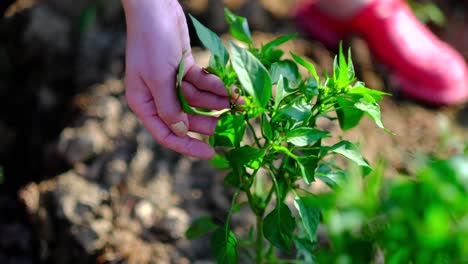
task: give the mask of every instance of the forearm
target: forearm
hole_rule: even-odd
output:
[[[151,12],[166,12],[177,6],[179,6],[179,4],[177,0],[122,0],[122,4],[125,12],[128,15],[144,10],[151,10]]]

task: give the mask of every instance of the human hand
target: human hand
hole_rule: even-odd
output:
[[[217,110],[229,107],[228,94],[222,82],[218,77],[206,73],[196,64],[190,51],[190,42],[186,20],[182,9],[177,0],[123,0],[127,24],[126,73],[126,97],[129,107],[134,111],[145,127],[159,144],[181,153],[195,157],[208,159],[214,156],[214,150],[209,144],[186,135],[188,131],[195,132],[206,135],[211,135],[216,127],[217,118],[197,115],[188,115],[182,111],[177,95],[176,82],[176,75],[183,53],[187,52],[185,64],[185,73],[182,84],[182,91],[189,104],[195,107]]]

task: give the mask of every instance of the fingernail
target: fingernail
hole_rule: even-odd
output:
[[[182,121],[175,123],[171,125],[171,129],[176,135],[181,136],[185,136],[187,134],[188,130],[187,125],[186,127],[185,123]]]

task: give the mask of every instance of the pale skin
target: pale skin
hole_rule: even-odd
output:
[[[187,135],[189,131],[205,135],[212,135],[216,126],[218,118],[195,115],[188,115],[182,111],[177,95],[176,84],[176,73],[183,54],[187,53],[185,64],[185,73],[182,85],[182,90],[188,102],[195,107],[217,110],[229,107],[228,94],[222,82],[216,76],[205,73],[200,67],[195,64],[191,51],[186,18],[177,0],[122,0],[125,11],[127,26],[126,69],[126,98],[129,106],[135,113],[149,132],[159,144],[182,154],[204,159],[211,159],[214,155],[214,149],[207,143]],[[372,0],[337,0],[327,1],[321,0],[321,6],[327,10],[337,10],[336,5],[340,5],[340,10],[346,10],[353,13]]]
[[[126,16],[127,26],[126,75],[126,96],[128,104],[157,142],[166,147],[185,155],[206,159],[213,158],[214,150],[209,144],[187,135],[188,130],[194,132],[205,135],[212,135],[218,118],[195,115],[188,115],[182,111],[177,95],[176,84],[176,73],[184,52],[187,52],[182,89],[188,102],[195,107],[217,110],[229,107],[228,94],[223,84],[216,76],[207,74],[195,63],[191,52],[187,24],[184,14],[177,0],[122,0]]]

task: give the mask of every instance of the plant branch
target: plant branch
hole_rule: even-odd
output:
[[[264,238],[263,229],[263,212],[262,215],[256,215],[256,226],[257,230],[256,247],[257,250],[256,261],[257,264],[261,264],[263,261],[263,236]]]
[[[245,120],[248,126],[251,131],[254,138],[256,144],[258,148],[262,148],[261,144],[260,143],[259,138],[257,136],[254,128],[248,119],[248,117],[249,116],[245,115]]]

